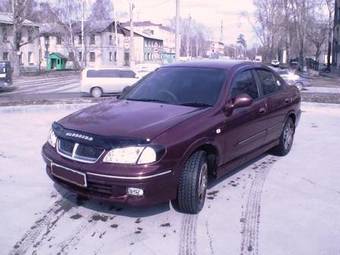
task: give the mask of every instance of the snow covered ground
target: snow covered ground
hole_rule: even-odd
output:
[[[75,110],[75,106],[47,106],[0,108],[0,254],[7,254],[154,254],[247,254],[282,255],[292,254],[325,255],[340,254],[340,156],[339,152],[340,138],[340,107],[327,105],[303,104],[303,114],[292,151],[287,157],[281,158],[268,155],[264,155],[236,172],[210,185],[207,201],[203,210],[199,215],[186,215],[178,213],[168,203],[150,208],[130,208],[94,201],[81,201],[63,189],[53,185],[45,173],[45,167],[40,154],[41,146],[45,142],[51,122]]]

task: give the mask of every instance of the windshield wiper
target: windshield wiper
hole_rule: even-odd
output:
[[[157,99],[141,98],[126,98],[126,100],[136,101],[151,102],[155,102],[168,104],[169,102]]]
[[[211,107],[212,105],[204,103],[198,102],[188,102],[184,103],[178,104],[184,106],[201,107]]]

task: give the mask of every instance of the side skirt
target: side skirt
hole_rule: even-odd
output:
[[[215,177],[219,178],[223,176],[229,172],[234,170],[239,167],[245,164],[251,160],[254,159],[259,156],[266,152],[275,146],[279,144],[279,140],[275,140],[275,141],[269,143],[251,152],[241,156],[223,165],[218,167],[217,172],[217,176]]]

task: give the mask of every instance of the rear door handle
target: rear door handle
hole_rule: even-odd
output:
[[[289,98],[287,98],[284,100],[286,104],[290,103],[291,101],[291,99]]]
[[[261,107],[258,112],[261,114],[267,113],[266,112],[266,108],[265,107]]]

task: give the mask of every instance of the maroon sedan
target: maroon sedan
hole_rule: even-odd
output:
[[[243,62],[200,61],[202,62],[181,63],[159,68],[139,81],[117,100],[104,102],[79,111],[53,123],[47,143],[43,146],[42,154],[47,166],[47,173],[55,182],[83,196],[136,205],[148,205],[171,200],[181,212],[198,213],[204,205],[208,176],[217,178],[263,153],[269,150],[277,155],[285,156],[290,150],[293,142],[294,133],[300,117],[300,94],[296,87],[287,85],[275,72],[263,65]]]

